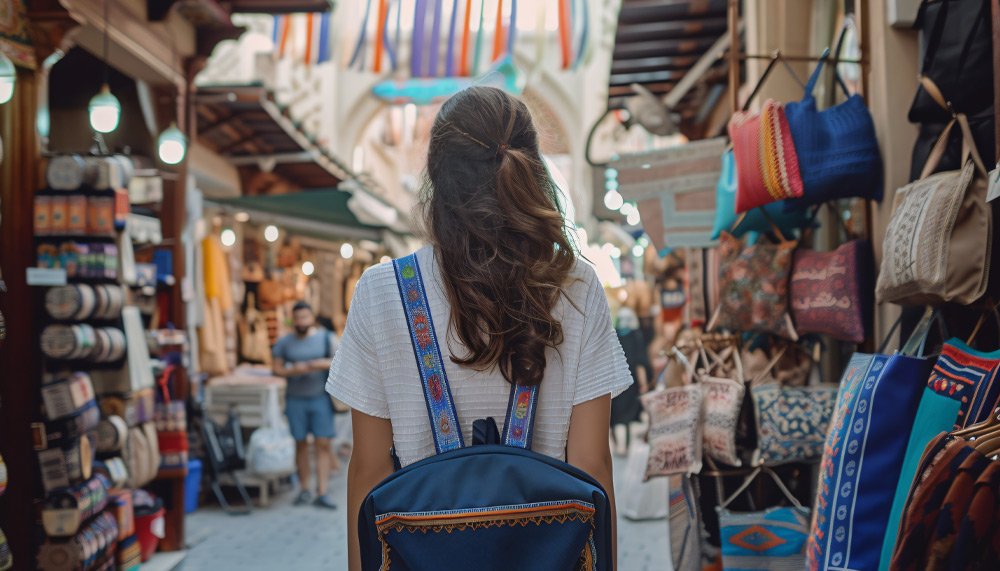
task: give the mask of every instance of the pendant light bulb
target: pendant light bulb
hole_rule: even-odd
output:
[[[12,61],[7,55],[0,51],[0,104],[7,103],[13,96],[16,79],[16,70]]]
[[[114,131],[118,126],[121,113],[121,105],[118,99],[111,93],[109,85],[105,82],[100,90],[90,101],[88,106],[90,126],[96,131],[102,133],[109,133]]]
[[[158,140],[158,156],[163,163],[170,165],[176,165],[183,161],[186,154],[187,146],[186,138],[174,122],[160,134]]]

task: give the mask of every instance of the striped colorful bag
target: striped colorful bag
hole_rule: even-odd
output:
[[[736,112],[730,120],[728,130],[732,141],[738,179],[736,199],[736,212],[741,213],[780,200],[802,197],[803,187],[797,155],[783,104],[768,98],[759,113],[744,111]]]

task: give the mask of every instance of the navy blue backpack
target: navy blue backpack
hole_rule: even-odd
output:
[[[452,398],[417,259],[414,254],[394,262],[394,268],[422,384],[437,454],[398,470],[377,485],[364,500],[359,516],[359,537],[364,571],[468,570],[473,571],[508,570],[568,570],[605,571],[612,569],[610,504],[606,492],[597,481],[576,467],[530,450],[538,388],[513,385],[503,434],[499,435],[493,418],[475,421],[473,444],[466,446]]]

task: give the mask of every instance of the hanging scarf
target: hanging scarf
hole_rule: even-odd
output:
[[[569,0],[559,0],[559,37],[562,56],[562,66],[565,70],[570,67],[571,59],[571,48],[570,41],[571,21],[569,11]]]
[[[397,56],[399,44],[399,28],[401,8],[400,0],[389,0],[386,12],[384,24],[380,35],[390,62],[390,67],[395,72],[398,68],[398,63]],[[396,18],[396,33],[394,43],[390,42],[389,33],[389,14],[395,8]]]
[[[415,4],[413,33],[411,43],[411,75],[414,77],[423,77],[422,65],[423,61],[423,49],[426,6],[426,0],[416,0]]]
[[[372,0],[367,0],[365,11],[362,20],[360,32],[351,57],[348,67],[352,68],[360,61],[364,62],[358,59],[364,50],[371,5]],[[282,46],[282,54],[284,51],[284,46]]]
[[[484,29],[483,29],[485,9],[485,0],[480,0],[479,22],[476,41],[475,49],[473,58],[472,73],[473,76],[478,76],[482,54],[482,47],[484,39]]]
[[[468,63],[469,50],[470,30],[472,6],[472,0],[466,0],[465,5],[463,32],[460,56],[459,71],[459,75],[464,77],[469,75],[469,61]]]
[[[455,68],[455,62],[454,57],[456,33],[457,18],[459,7],[458,0],[453,0],[450,21],[446,60],[445,65],[445,76],[450,77],[454,76]]]
[[[429,73],[431,77],[438,77],[438,66],[441,31],[441,24],[443,8],[442,0],[434,0],[433,9],[433,16],[432,31],[429,50]]]
[[[504,39],[503,12],[503,0],[498,0],[497,5],[496,22],[495,26],[492,61],[498,60],[503,53]]]
[[[573,63],[573,69],[577,69],[583,61],[589,40],[589,4],[587,0],[579,0],[580,7],[579,11],[581,15],[580,22],[581,33],[579,35],[577,46],[575,59]]]
[[[388,8],[385,0],[379,0],[377,15],[377,33],[375,38],[374,63],[374,67],[373,71],[376,73],[381,73],[382,65],[382,58],[384,43],[384,32],[386,25],[388,14]]]

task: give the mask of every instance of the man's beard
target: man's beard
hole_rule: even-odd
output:
[[[295,326],[295,330],[298,335],[303,336],[307,334],[310,328],[311,327],[305,326],[306,327],[300,326]]]

